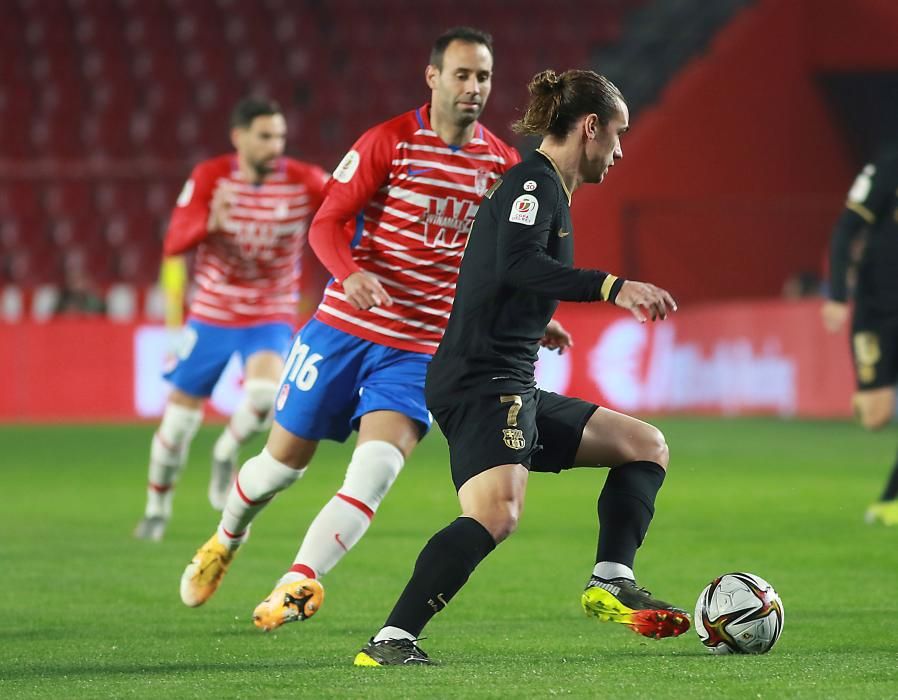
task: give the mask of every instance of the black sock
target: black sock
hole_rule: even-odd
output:
[[[632,568],[637,549],[642,543],[654,513],[655,497],[664,480],[665,472],[656,462],[638,461],[621,465],[611,469],[598,500],[599,533],[596,562],[607,561],[620,563]]]
[[[431,618],[447,604],[462,587],[478,564],[495,548],[496,544],[491,534],[476,520],[466,517],[460,517],[432,537],[418,556],[412,576],[384,625],[394,626],[409,632],[417,637]]]
[[[892,468],[892,470],[880,500],[885,501],[893,500],[898,498],[898,458]]]

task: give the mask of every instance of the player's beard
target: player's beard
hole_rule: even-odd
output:
[[[460,127],[466,127],[476,122],[479,117],[482,113],[484,108],[484,103],[480,102],[477,110],[471,111],[462,109],[457,103],[453,105],[455,107],[456,119],[456,124]]]
[[[257,161],[250,164],[256,175],[258,180],[261,180],[273,171],[276,160],[277,159],[274,158],[270,159]]]

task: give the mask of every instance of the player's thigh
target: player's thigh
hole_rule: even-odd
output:
[[[652,461],[666,469],[669,461],[668,449],[664,436],[656,427],[633,417],[604,408],[598,408],[589,419],[584,427],[574,463],[579,466],[606,466],[611,467],[635,461]]]
[[[583,464],[577,461],[577,453],[583,439],[584,431],[590,419],[599,408],[593,403],[538,389],[535,393],[536,401],[535,417],[539,446],[533,457],[532,471],[557,472]]]
[[[284,360],[283,356],[275,352],[269,351],[259,351],[248,357],[246,361],[244,371],[246,379],[251,380],[257,379],[268,380],[275,382],[279,380],[284,368]]]
[[[432,413],[448,443],[452,480],[458,492],[471,479],[500,465],[518,464],[530,469],[534,455],[539,449],[537,442],[535,390],[530,390],[516,395],[494,394],[467,396],[443,396],[439,403],[431,406]]]
[[[202,408],[205,398],[199,396],[195,396],[185,392],[177,388],[173,388],[168,397],[168,403],[182,407],[194,410]]]
[[[853,400],[854,409],[864,427],[871,430],[881,428],[890,421],[894,413],[896,380],[898,382],[898,315],[881,313],[861,301],[857,304],[852,320],[852,337],[851,348],[854,361],[857,390]]]
[[[286,323],[267,323],[245,328],[241,338],[240,353],[244,360],[244,371],[247,379],[265,379],[273,381],[278,381],[283,370],[285,357],[290,349],[293,337],[292,327]]]
[[[341,332],[313,319],[297,333],[282,374],[275,404],[274,422],[294,435],[312,441],[327,439],[343,442],[353,430],[352,419],[359,402],[358,377],[367,347],[366,341]]]
[[[358,405],[353,417],[353,425],[359,432],[359,442],[369,439],[386,439],[371,436],[379,434],[392,436],[391,441],[408,456],[415,444],[430,430],[432,418],[426,404],[424,389],[426,374],[431,357],[427,354],[393,349],[371,343],[360,370],[359,383],[360,388]]]
[[[206,398],[211,395],[213,389],[234,352],[238,350],[242,329],[216,326],[191,319],[182,331],[177,352],[177,362],[173,369],[165,374],[165,378],[169,380],[173,387],[190,396]]]

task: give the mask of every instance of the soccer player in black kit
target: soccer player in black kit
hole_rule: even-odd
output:
[[[653,515],[655,497],[665,476],[669,453],[663,436],[656,428],[628,416],[536,388],[533,369],[540,344],[564,350],[571,338],[552,318],[559,301],[606,301],[630,310],[639,321],[663,319],[677,306],[669,293],[650,284],[626,280],[601,271],[573,268],[573,233],[569,207],[572,193],[584,182],[599,183],[621,154],[620,137],[628,128],[628,109],[617,87],[593,71],[570,70],[560,75],[547,70],[532,79],[527,113],[515,126],[519,132],[544,136],[539,151],[509,171],[487,193],[476,216],[463,261],[447,331],[429,368],[426,384],[427,403],[449,443],[451,469],[463,514],[429,540],[417,559],[412,577],[383,627],[356,656],[355,665],[374,666],[431,663],[415,642],[427,622],[455,596],[478,564],[517,527],[530,471],[556,472],[576,466],[612,467],[598,500],[599,531],[596,565],[580,600],[586,612],[602,620],[621,623],[646,636],[656,638],[680,635],[690,627],[686,612],[656,598],[636,585],[632,564]]]
[[[846,278],[852,242],[866,228],[867,238],[857,272],[851,330],[857,389],[854,399],[855,410],[863,426],[870,430],[880,429],[889,423],[894,413],[898,375],[898,149],[894,147],[885,150],[876,161],[865,166],[852,186],[844,209],[834,228],[831,241],[829,298],[822,307],[824,325],[833,332],[841,330],[850,315]],[[867,508],[866,521],[898,526],[898,462],[896,460],[879,501]]]

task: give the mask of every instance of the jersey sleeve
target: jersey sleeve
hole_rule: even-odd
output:
[[[185,184],[177,200],[165,238],[163,246],[165,256],[178,255],[187,251],[205,239],[208,234],[208,222],[210,214],[210,205],[216,179],[213,173],[202,164],[198,164]]]
[[[381,188],[390,174],[393,140],[379,128],[375,127],[367,132],[356,142],[337,167],[327,185],[325,198],[312,223],[309,234],[309,242],[317,257],[338,282],[361,269],[352,258],[351,243],[354,233],[348,222],[361,216],[361,212],[377,190]]]
[[[562,301],[613,301],[624,281],[603,271],[569,267],[550,256],[547,251],[557,208],[561,205],[558,187],[553,180],[545,178],[536,180],[537,187],[528,193],[512,186],[497,205],[497,276],[504,283],[538,295]]]
[[[898,158],[888,157],[866,165],[856,178],[848,194],[845,208],[836,223],[832,232],[830,248],[830,276],[829,295],[832,300],[842,302],[847,301],[847,272],[850,265],[850,253],[851,243],[865,226],[875,224],[890,210],[892,198],[898,185]]]
[[[326,190],[330,177],[328,173],[321,168],[315,165],[307,165],[303,179],[309,193],[311,205],[314,211],[319,208],[324,200]]]

